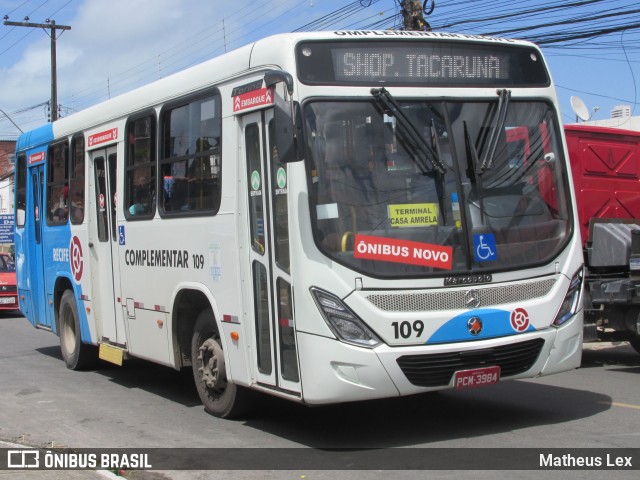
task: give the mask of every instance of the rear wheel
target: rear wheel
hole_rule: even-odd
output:
[[[63,294],[60,302],[59,311],[59,329],[61,352],[67,368],[74,370],[81,370],[95,367],[98,363],[97,347],[91,345],[82,343],[78,312],[74,296],[72,290],[66,290]]]
[[[201,400],[207,412],[217,417],[226,418],[234,418],[246,412],[250,405],[250,391],[227,381],[224,353],[212,310],[208,309],[200,313],[196,321],[192,338],[191,347],[192,366],[195,384]]]

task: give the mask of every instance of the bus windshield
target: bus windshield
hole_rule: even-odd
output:
[[[548,263],[564,247],[571,234],[571,218],[565,161],[552,105],[545,102],[510,99],[510,92],[502,89],[494,101],[433,101],[396,99],[390,96],[392,104],[401,109],[400,113],[374,94],[369,101],[309,101],[304,107],[308,143],[307,168],[314,239],[321,251],[334,260],[359,272],[376,277],[389,277],[464,274],[513,269]]]

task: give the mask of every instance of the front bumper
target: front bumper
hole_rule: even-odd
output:
[[[581,310],[576,315],[560,327],[483,340],[424,346],[391,347],[383,345],[373,350],[351,346],[333,339],[298,332],[298,337],[303,396],[305,402],[309,404],[323,404],[374,399],[415,394],[453,387],[453,372],[499,364],[503,372],[501,380],[536,377],[578,368],[581,360],[583,322]],[[415,376],[407,375],[401,366],[403,357],[418,356],[428,362],[432,355],[464,359],[460,365],[453,362],[448,373],[440,369],[434,382],[429,383],[430,371],[423,371],[419,376],[427,381],[417,381]],[[513,350],[518,350],[518,345],[528,347],[529,359],[523,362]]]
[[[0,311],[5,310],[17,310],[19,307],[17,291],[12,292],[0,292]]]

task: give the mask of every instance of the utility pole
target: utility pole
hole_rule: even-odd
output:
[[[432,0],[431,8],[429,12],[426,12],[426,5],[428,0],[402,0],[401,4],[403,20],[403,30],[422,31],[430,31],[431,28],[424,18],[423,13],[429,14],[432,13],[435,7],[435,0]]]
[[[58,116],[57,86],[56,47],[56,39],[57,34],[56,30],[71,30],[70,26],[56,24],[55,20],[48,20],[44,23],[14,22],[8,21],[6,16],[5,18],[4,25],[27,27],[36,28],[41,28],[46,30],[50,29],[51,48],[51,104],[50,108],[51,114],[51,122],[57,120]]]

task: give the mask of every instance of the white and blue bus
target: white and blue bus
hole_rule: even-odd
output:
[[[16,152],[16,259],[20,309],[34,326],[58,334],[65,363],[71,369],[94,368],[100,359],[121,365],[130,356],[175,368],[191,367],[204,408],[216,416],[231,417],[246,407],[255,390],[311,405],[408,395],[437,389],[474,387],[509,379],[531,378],[576,368],[581,361],[583,265],[579,227],[556,95],[543,55],[535,45],[521,41],[465,35],[398,31],[277,34],[21,135]]]

